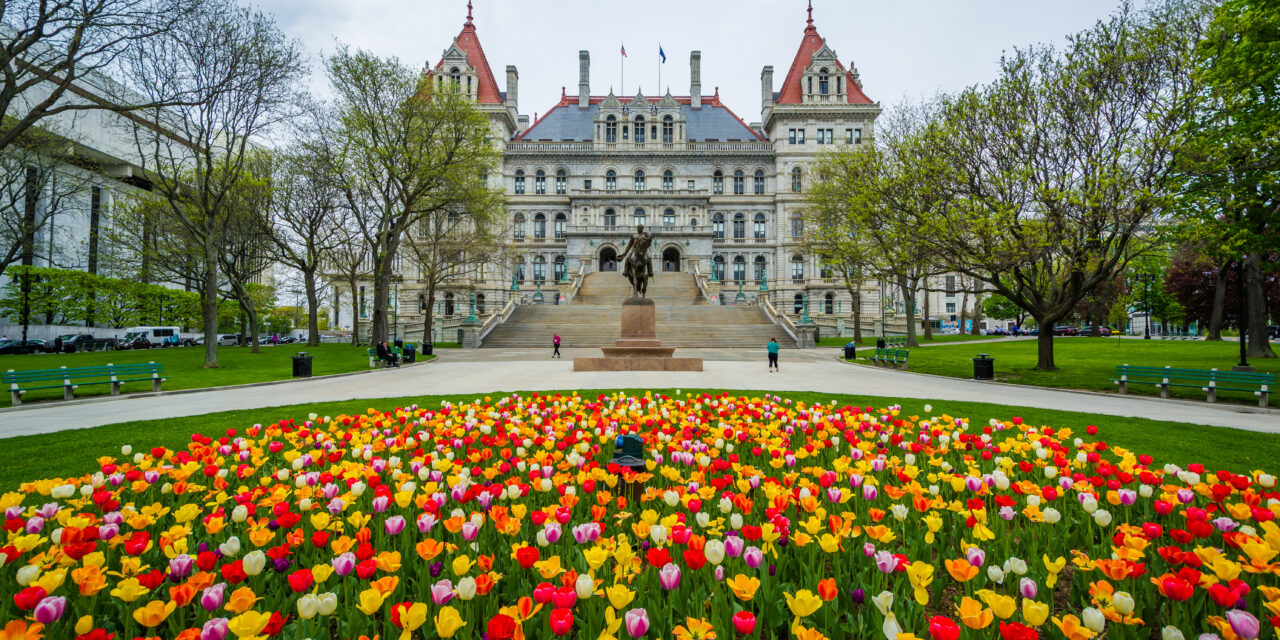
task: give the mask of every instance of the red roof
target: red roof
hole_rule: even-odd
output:
[[[813,55],[823,47],[824,39],[819,35],[813,21],[810,7],[810,16],[798,51],[783,83],[776,104],[799,104],[802,100],[801,80],[805,70],[812,62]],[[845,70],[841,63],[837,60],[835,64],[838,69],[845,72],[845,84],[849,104],[870,104],[874,103],[853,80],[852,73]]]
[[[477,35],[475,27],[469,9],[468,18],[456,40],[457,46],[466,53],[469,64],[476,70],[478,83],[477,94],[477,102],[484,104],[499,104],[503,102],[498,86]],[[440,69],[444,63],[442,59],[435,68]]]

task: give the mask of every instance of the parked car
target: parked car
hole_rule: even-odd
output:
[[[236,346],[240,344],[240,338],[238,334],[220,334],[217,339],[218,345],[221,346]]]
[[[986,331],[986,335],[993,336],[1006,336],[1010,335],[1009,331],[999,328],[995,328]]]
[[[1020,335],[1033,336],[1039,336],[1039,328],[1034,328],[1029,330],[1023,330]]]
[[[1280,340],[1280,325],[1271,325],[1267,327],[1268,338],[1271,340]]]
[[[1063,325],[1054,327],[1053,332],[1053,336],[1077,336],[1081,333],[1074,327]]]
[[[91,350],[95,342],[95,337],[91,334],[69,334],[58,337],[61,341],[61,348],[63,353],[73,353],[79,351]]]
[[[116,350],[139,350],[150,349],[153,345],[147,337],[139,335],[131,337],[127,336],[116,343]]]
[[[140,326],[128,328],[122,340],[128,341],[140,337],[145,337],[150,346],[177,346],[180,328],[175,326]]]
[[[0,346],[0,355],[11,354],[22,354],[47,353],[52,351],[52,346],[44,341],[36,339],[30,339],[28,340],[12,340]]]

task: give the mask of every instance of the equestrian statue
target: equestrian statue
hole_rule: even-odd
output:
[[[654,239],[653,233],[644,232],[644,225],[638,225],[636,233],[630,237],[620,257],[625,258],[624,267],[624,274],[633,287],[633,298],[645,298],[648,282],[653,276],[652,266],[648,254],[648,250]]]

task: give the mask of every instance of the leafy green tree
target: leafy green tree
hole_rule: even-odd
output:
[[[1022,326],[1027,315],[1026,311],[1003,296],[998,294],[991,294],[985,298],[982,304],[982,308],[984,315],[990,318],[1005,319],[1013,319],[1017,326]]]

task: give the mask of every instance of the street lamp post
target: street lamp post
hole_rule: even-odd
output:
[[[1141,273],[1137,275],[1137,280],[1144,284],[1144,339],[1151,339],[1150,330],[1151,319],[1150,302],[1150,285],[1154,278],[1153,274],[1145,273]]]
[[[1246,287],[1245,280],[1245,261],[1248,257],[1243,254],[1237,264],[1237,272],[1239,284],[1238,302],[1239,332],[1239,354],[1240,362],[1235,369],[1242,370],[1252,370],[1247,361],[1246,329],[1247,325]]]

